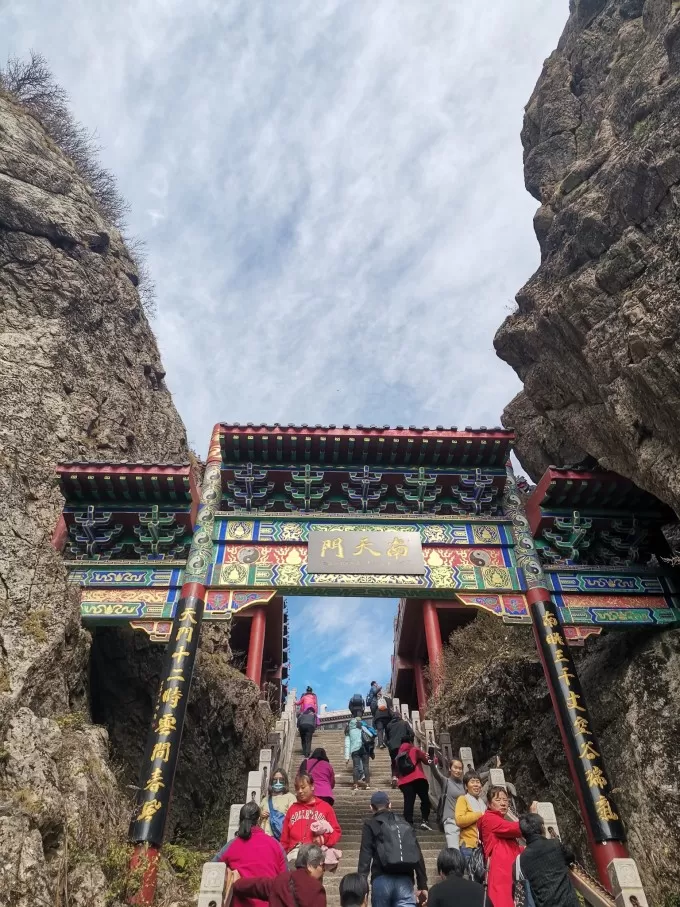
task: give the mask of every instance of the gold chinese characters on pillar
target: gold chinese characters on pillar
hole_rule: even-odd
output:
[[[372,531],[368,528],[364,531],[328,531],[313,529],[309,531],[307,573],[366,574],[394,574],[425,575],[425,565],[419,532],[410,530]]]

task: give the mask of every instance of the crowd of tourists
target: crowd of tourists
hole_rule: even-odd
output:
[[[357,693],[349,702],[350,719],[345,731],[345,760],[352,765],[354,791],[370,787],[370,762],[377,748],[388,748],[392,766],[392,786],[403,793],[403,815],[393,810],[390,792],[375,790],[370,799],[371,816],[364,821],[357,870],[342,877],[339,888],[342,907],[366,907],[370,891],[372,907],[405,907],[417,905],[469,907],[579,907],[567,873],[575,857],[556,839],[548,839],[535,802],[516,822],[508,817],[510,798],[507,788],[488,784],[488,773],[466,770],[461,760],[452,761],[438,808],[437,820],[445,835],[446,846],[437,857],[438,880],[429,890],[425,864],[414,825],[415,802],[420,801],[421,829],[431,831],[429,786],[424,767],[434,759],[415,745],[412,726],[393,711],[392,701],[374,681],[365,700]],[[271,776],[268,793],[259,804],[253,801],[242,807],[237,835],[214,857],[232,870],[234,907],[325,907],[324,873],[336,871],[343,853],[337,847],[343,835],[334,810],[335,773],[324,748],[310,749],[318,718],[318,703],[310,686],[297,704],[303,755],[291,793],[286,772],[278,768]],[[364,718],[366,708],[372,713],[372,726]],[[314,721],[301,721],[308,714]]]

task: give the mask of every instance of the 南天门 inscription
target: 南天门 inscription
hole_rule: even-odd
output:
[[[397,530],[393,531],[336,531],[310,530],[308,539],[307,566],[308,573],[375,574],[396,574],[425,575],[425,566],[419,532]]]

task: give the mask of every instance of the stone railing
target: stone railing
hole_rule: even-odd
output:
[[[268,741],[268,746],[260,750],[258,768],[248,773],[244,802],[231,805],[229,818],[227,840],[233,840],[239,824],[239,814],[244,804],[251,801],[260,802],[267,794],[272,773],[279,768],[287,769],[291,760],[297,728],[295,704],[296,700],[296,690],[291,690],[288,694],[284,708]],[[198,902],[198,907],[226,907],[231,899],[231,879],[224,863],[204,863]]]
[[[572,884],[589,907],[649,907],[635,861],[631,859],[614,859],[607,868],[614,896],[609,892],[582,867],[577,864],[570,872]],[[394,699],[394,704],[404,720],[408,721],[413,727],[416,745],[436,757],[437,762],[424,767],[429,784],[430,799],[434,808],[444,790],[454,752],[449,734],[443,732],[436,738],[433,721],[422,720],[418,711],[409,712],[408,706]],[[538,802],[538,812],[544,820],[549,837],[560,838],[559,829],[554,806],[551,802]],[[462,746],[458,752],[458,758],[462,761],[466,771],[476,769],[472,749]],[[499,768],[489,768],[488,784],[508,787],[503,770]]]

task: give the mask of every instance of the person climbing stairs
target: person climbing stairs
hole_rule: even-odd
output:
[[[341,841],[338,846],[343,855],[336,873],[325,873],[324,884],[327,894],[328,907],[333,907],[340,904],[338,888],[343,875],[357,870],[361,837],[364,820],[371,816],[370,799],[373,792],[380,789],[388,792],[395,812],[403,815],[403,797],[400,791],[391,789],[391,765],[387,749],[376,749],[376,758],[369,763],[371,776],[368,789],[353,791],[351,763],[346,767],[344,756],[344,744],[345,736],[343,730],[319,730],[314,736],[313,746],[324,748],[334,769],[336,778],[334,809],[343,832]],[[420,828],[419,816],[416,810],[415,828],[425,861],[429,886],[437,882],[436,865],[437,854],[445,845],[444,835],[437,830],[428,832]],[[291,780],[297,772],[303,757],[298,737],[291,761]]]

